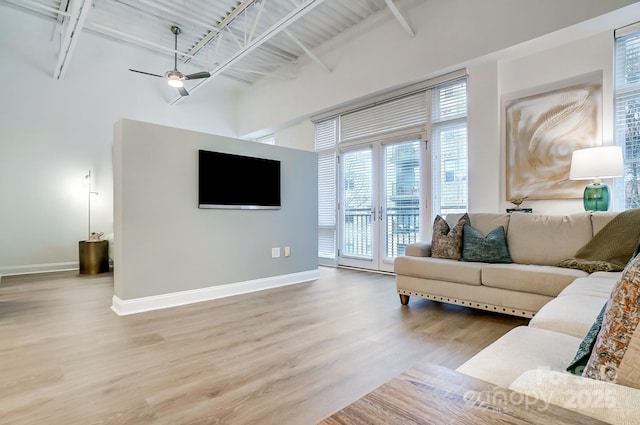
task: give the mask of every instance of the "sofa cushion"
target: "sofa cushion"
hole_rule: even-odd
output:
[[[581,342],[581,339],[561,333],[525,326],[520,326],[511,330],[456,369],[463,373],[500,386],[507,387],[519,376],[524,372],[531,369],[544,368],[563,370],[573,358]]]
[[[479,231],[470,225],[465,223],[463,235],[462,261],[494,263],[512,263],[506,243],[505,231],[503,226],[499,226],[491,231],[485,236]]]
[[[640,238],[640,208],[626,210],[619,213],[588,242],[576,252],[575,256],[563,260],[556,265],[563,267],[576,268],[589,272],[604,271],[622,271],[633,256]]]
[[[401,256],[394,259],[394,270],[396,274],[416,277],[434,280],[450,281],[470,285],[481,285],[481,270],[484,263],[459,262],[455,260],[435,258],[431,257],[415,257]]]
[[[506,235],[508,232],[510,218],[510,214],[486,213],[470,213],[469,216],[471,225],[485,236],[494,229],[501,226],[503,227]]]
[[[469,216],[466,214],[451,228],[445,219],[438,215],[436,217],[433,224],[432,247],[431,253],[432,257],[437,258],[452,259],[457,260],[461,258],[462,254],[462,241],[464,224],[469,222]]]
[[[426,257],[431,256],[431,242],[415,242],[417,243],[410,244],[405,247],[405,255],[409,256]]]
[[[583,376],[595,379],[620,383],[640,389],[640,371],[636,366],[640,361],[640,332],[635,332],[640,320],[640,257],[636,257],[625,268],[620,279],[617,283],[608,302],[600,332],[584,372]]]
[[[599,271],[590,274],[590,277],[594,277],[612,279],[616,282],[621,276],[621,272],[609,272]]]
[[[558,294],[558,297],[579,295],[595,297],[604,299],[604,301],[608,300],[616,283],[616,279],[605,277],[598,277],[593,274],[587,277],[582,277],[575,280]]]
[[[577,278],[587,276],[585,272],[578,270],[560,268],[552,266],[547,266],[516,264],[485,264],[482,270],[482,285],[550,296],[555,296],[559,293],[568,285]]]
[[[604,212],[591,212],[592,231],[594,237],[600,230],[601,230],[615,217],[619,214],[619,212],[608,211]]]
[[[596,297],[581,295],[573,295],[555,298],[540,309],[534,318],[530,321],[529,326],[563,333],[574,336],[578,338],[583,338],[592,326],[598,315],[608,300]]]
[[[508,228],[511,214],[495,213],[465,213],[468,215],[471,225],[478,230],[484,235],[488,234],[492,230],[500,226],[503,226],[505,230],[505,234],[508,233]],[[446,219],[449,225],[451,226],[455,225],[460,218],[465,214],[462,213],[446,214]]]
[[[553,265],[564,259],[571,257],[592,238],[592,227],[589,212],[569,215],[513,214],[510,219],[507,235],[507,242],[512,260],[516,263],[523,264]]]
[[[542,370],[538,369],[525,372],[508,387],[512,390],[562,407],[597,419],[609,424],[625,425],[634,424],[640,424],[640,390],[619,385],[589,379],[555,370]]]

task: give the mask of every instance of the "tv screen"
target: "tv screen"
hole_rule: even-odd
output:
[[[281,207],[280,161],[276,160],[203,150],[199,150],[199,194],[198,204],[199,208],[262,209],[277,209]]]

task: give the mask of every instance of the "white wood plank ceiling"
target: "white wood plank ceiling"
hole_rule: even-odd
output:
[[[130,44],[173,57],[177,53],[178,67],[189,62],[193,67],[209,72],[211,77],[199,80],[189,88],[192,93],[200,86],[217,77],[222,76],[250,84],[267,75],[273,75],[293,64],[304,54],[329,73],[329,67],[313,50],[337,35],[387,7],[409,36],[414,33],[393,0],[0,0],[7,7],[14,7],[55,21],[59,27],[62,39],[57,65],[53,72],[54,78],[63,78],[68,65],[72,61],[75,44],[84,31],[91,31],[116,41]],[[175,51],[172,25],[181,28]]]

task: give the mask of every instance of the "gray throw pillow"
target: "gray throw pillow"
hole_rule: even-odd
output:
[[[466,212],[451,229],[445,219],[438,215],[434,221],[432,239],[432,258],[441,258],[459,260],[462,255],[462,248],[463,226],[470,222],[468,214]]]
[[[513,262],[510,256],[506,241],[504,226],[500,226],[493,230],[485,237],[476,229],[469,224],[464,224],[463,239],[462,261],[494,263],[511,263]]]

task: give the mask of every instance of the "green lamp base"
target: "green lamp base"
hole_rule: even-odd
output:
[[[585,187],[583,198],[583,202],[585,211],[607,211],[609,207],[609,189],[606,184],[598,183],[591,183]]]

